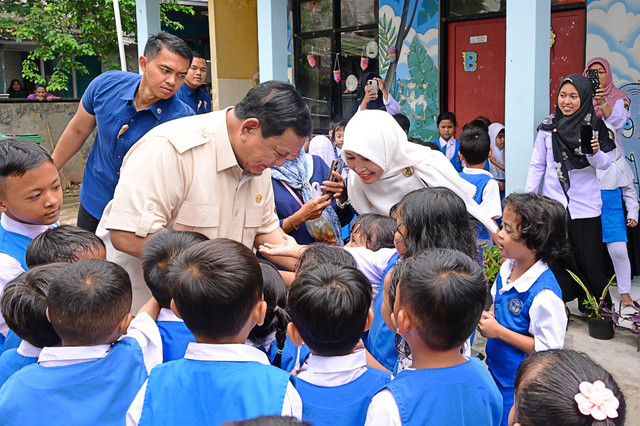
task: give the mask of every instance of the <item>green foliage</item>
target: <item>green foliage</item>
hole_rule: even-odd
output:
[[[438,0],[423,0],[418,15],[418,20],[417,25],[420,26],[424,24],[438,13]]]
[[[482,265],[484,274],[487,279],[489,284],[491,285],[494,283],[501,266],[504,261],[498,246],[495,245],[483,251],[483,261]]]
[[[387,17],[383,15],[379,20],[379,71],[382,76],[386,74],[391,64],[388,51],[394,47],[396,43],[398,34],[397,28],[392,25],[391,19],[387,20]],[[396,60],[399,58],[396,55]],[[399,55],[398,51],[397,55]]]
[[[607,293],[610,286],[616,275],[613,275],[608,283],[603,290],[602,294],[599,300],[593,295],[581,280],[578,276],[571,271],[567,269],[567,271],[570,275],[579,285],[585,293],[586,299],[583,303],[585,307],[591,311],[590,317],[591,316],[602,320],[603,316],[602,314],[603,310],[604,299]]]
[[[39,83],[47,84],[47,90],[53,91],[67,89],[70,74],[75,69],[78,74],[87,74],[87,69],[75,59],[81,56],[97,56],[107,69],[116,68],[117,64],[109,56],[118,53],[117,38],[112,0],[59,0],[46,2],[41,0],[1,0],[0,5],[0,12],[11,14],[9,18],[0,18],[0,29],[10,29],[15,34],[17,42],[34,41],[36,45],[22,65],[22,76],[30,80]],[[136,34],[135,0],[120,0],[120,13],[123,33],[132,36]],[[174,11],[190,14],[194,13],[192,8],[178,4],[176,0],[167,0],[160,3],[162,25],[175,29],[183,28],[180,24],[169,20],[165,12]],[[39,65],[40,60],[53,62],[53,72],[48,82],[40,75]]]
[[[418,36],[414,36],[411,42],[407,62],[411,78],[416,87],[412,94],[409,95],[410,98],[421,101],[416,103],[409,115],[412,127],[411,134],[426,141],[437,139],[437,131],[436,118],[438,110],[438,71],[433,60],[428,54],[423,44]]]

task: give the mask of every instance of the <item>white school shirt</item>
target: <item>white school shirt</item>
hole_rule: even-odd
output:
[[[456,142],[455,144],[456,140],[453,136],[448,140],[450,141],[445,141],[441,136],[438,140],[439,147],[442,148],[446,146],[445,156],[446,154],[447,159],[451,160],[455,154]]]
[[[33,358],[35,357],[39,357],[40,354],[42,350],[42,348],[40,348],[36,347],[24,340],[23,339],[17,349],[17,353],[25,357],[29,357]]]
[[[580,169],[573,169],[569,171],[570,187],[568,191],[569,203],[558,179],[556,164],[554,160],[552,146],[552,132],[540,130],[537,135],[528,171],[525,192],[538,192],[542,194],[560,202],[563,206],[568,207],[571,219],[592,218],[600,216],[602,203],[600,191],[595,169],[607,169],[611,163],[611,156],[600,150],[592,155],[585,155],[591,166]],[[542,182],[542,190],[539,192],[539,187]]]
[[[490,172],[483,169],[464,167],[462,172],[473,175],[486,175],[491,178],[484,187],[482,195],[482,201],[480,204],[481,209],[489,214],[493,218],[498,218],[502,216],[502,209],[499,188],[497,181],[493,179],[493,176]]]
[[[28,237],[32,239],[47,230],[58,226],[57,222],[51,225],[37,225],[20,223],[12,219],[5,214],[0,214],[0,222],[2,226],[6,231],[16,233]],[[2,296],[3,290],[6,284],[24,272],[24,270],[19,261],[5,253],[0,253],[0,297]],[[0,334],[6,337],[9,329],[0,311]]]
[[[164,322],[183,322],[183,320],[176,315],[171,309],[165,308],[161,308],[158,315],[157,322],[163,321]]]
[[[205,344],[192,342],[188,345],[184,359],[208,361],[257,362],[266,365],[271,365],[265,353],[258,349],[244,344]],[[298,393],[292,383],[288,382],[282,409],[282,416],[290,416],[302,420],[302,402]],[[138,425],[142,412],[148,379],[139,391],[127,412],[126,419],[126,425]]]
[[[352,254],[355,259],[358,268],[372,284],[372,301],[371,308],[375,305],[384,272],[388,264],[390,259],[398,251],[394,248],[383,248],[376,251],[373,251],[365,247],[344,247],[345,250]]]
[[[327,356],[327,357],[310,354],[297,377],[316,386],[333,387],[344,385],[352,382],[366,372],[366,354],[365,350],[361,349],[350,354],[341,356]]]
[[[160,335],[155,321],[146,313],[140,313],[132,321],[127,331],[127,335],[122,337],[128,337],[135,338],[142,350],[144,362],[148,374],[154,366],[162,363],[162,344]],[[73,346],[47,347],[43,348],[37,363],[45,367],[53,367],[71,365],[98,360],[103,358],[111,351],[111,344],[102,344],[104,345],[82,346]]]
[[[536,295],[529,310],[530,322],[528,331],[533,336],[535,344],[534,348],[536,352],[552,349],[562,349],[566,333],[567,319],[564,302],[551,289],[545,289]],[[502,280],[501,294],[513,288],[522,293],[527,291],[548,267],[543,261],[539,260],[520,277],[513,282],[508,279],[513,269],[515,263],[513,259],[507,259],[500,268],[500,276]],[[492,298],[495,302],[496,285],[494,284],[491,289]]]

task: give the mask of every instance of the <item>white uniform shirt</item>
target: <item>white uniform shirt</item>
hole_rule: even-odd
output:
[[[310,354],[297,377],[316,386],[333,387],[344,385],[354,381],[366,372],[366,352],[363,350],[359,350],[350,354],[341,356],[331,356],[327,357]]]
[[[440,148],[444,148],[446,145],[446,149],[445,154],[447,158],[447,159],[451,160],[455,154],[456,152],[455,147],[456,149],[456,140],[453,136],[447,141],[445,141],[441,136],[438,140],[438,145],[439,143]]]
[[[484,187],[482,195],[482,201],[480,204],[481,209],[490,214],[492,218],[498,218],[502,216],[502,208],[498,183],[493,178],[493,176],[490,172],[483,169],[464,167],[462,172],[473,175],[486,175],[491,178]]]

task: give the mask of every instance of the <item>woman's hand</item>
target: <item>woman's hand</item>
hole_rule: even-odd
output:
[[[367,85],[366,88],[366,93],[360,105],[360,110],[366,110],[367,108],[368,103],[373,100],[376,99],[377,93],[376,91]]]
[[[380,78],[376,77],[373,79],[376,80],[378,83],[378,87],[379,89],[382,93],[385,101],[388,101],[389,95],[389,93],[386,88],[384,80]]]
[[[626,223],[628,227],[635,227],[637,225],[637,221],[633,219],[627,219],[627,221]]]
[[[599,151],[600,147],[600,144],[598,139],[594,137],[591,142],[591,145],[593,149],[593,154],[595,154]]]
[[[268,255],[275,256],[286,256],[296,258],[296,259],[300,257],[300,254],[306,246],[302,246],[297,243],[295,239],[287,234],[283,234],[283,240],[284,240],[282,244],[274,244],[265,242],[264,244],[259,246],[258,249],[261,253]]]
[[[328,193],[333,193],[333,198],[337,199],[340,203],[344,203],[347,199],[347,195],[345,189],[345,183],[341,175],[338,172],[334,171],[332,173],[336,180],[334,181],[323,181],[323,185],[321,188]]]
[[[598,88],[595,95],[594,94],[593,98],[596,102],[598,106],[599,107],[603,107],[607,103],[605,99],[604,98],[604,88]]]
[[[318,198],[312,199],[307,202],[292,216],[296,216],[297,222],[301,226],[306,221],[318,218],[322,213],[331,203],[331,194],[327,193]]]

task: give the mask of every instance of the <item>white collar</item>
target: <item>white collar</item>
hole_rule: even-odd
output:
[[[473,168],[471,168],[467,166],[466,165],[463,169],[463,173],[472,174],[479,174],[477,175],[483,174],[491,177],[493,176],[490,172],[483,169]]]
[[[17,353],[25,357],[38,358],[42,350],[43,349],[36,347],[24,340],[23,339],[17,349]]]
[[[58,221],[54,224],[50,225],[44,225],[26,224],[16,221],[5,214],[1,214],[0,218],[0,222],[2,226],[6,231],[16,233],[27,237],[32,239],[34,238],[46,230],[54,228],[58,226]]]
[[[76,346],[46,347],[42,349],[38,361],[40,365],[47,367],[70,365],[93,361],[104,358],[111,351],[111,345],[106,344],[101,345],[87,346]]]
[[[259,362],[266,365],[271,365],[265,353],[258,349],[244,344],[208,344],[192,342],[188,345],[184,359],[208,361],[224,361],[247,362],[252,361]]]
[[[454,145],[456,140],[453,136],[448,140],[450,141],[446,141],[441,137],[439,137],[439,143],[441,147],[444,147],[450,145]]]
[[[535,282],[548,268],[547,264],[543,261],[539,260],[515,281],[507,281],[513,269],[515,262],[513,259],[507,259],[500,268],[500,274],[502,281],[502,286],[499,293],[502,294],[513,288],[519,293],[523,293],[529,290],[529,289]]]
[[[310,354],[307,359],[305,364],[307,372],[314,373],[336,373],[349,371],[364,367],[366,366],[366,354],[364,350],[359,350],[349,354],[340,356],[329,356],[327,357]]]
[[[178,317],[171,309],[163,308],[161,308],[159,313],[158,316],[157,321],[172,322],[183,322],[183,320]]]

